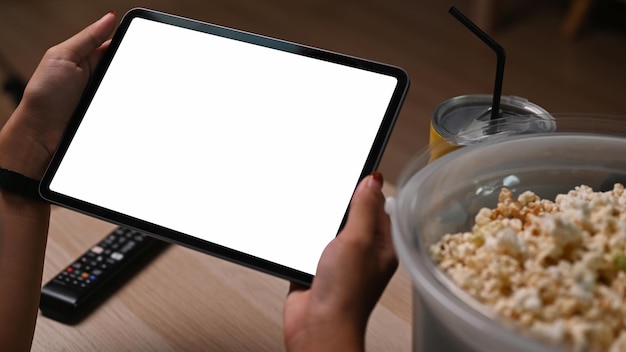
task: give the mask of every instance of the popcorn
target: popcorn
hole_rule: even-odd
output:
[[[497,206],[493,209],[483,208],[475,215],[475,224],[470,232],[444,235],[430,250],[433,260],[459,286],[489,308],[543,338],[578,351],[626,351],[626,194],[624,185],[617,183],[610,192],[596,192],[589,186],[581,185],[566,193],[558,195],[554,201],[542,199],[529,190],[514,198],[511,190],[504,188],[499,194]]]

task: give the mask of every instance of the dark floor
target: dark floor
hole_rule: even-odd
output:
[[[447,13],[450,6],[455,6],[471,17],[473,1],[409,0],[221,0],[203,1],[179,0],[127,1],[117,0],[83,1],[24,0],[0,2],[0,52],[22,77],[29,77],[46,48],[64,39],[110,10],[114,10],[120,15],[135,6],[147,7],[236,28],[400,66],[410,73],[412,85],[380,167],[388,181],[394,182],[403,166],[414,154],[427,144],[429,123],[432,111],[441,101],[457,95],[492,92],[495,72],[495,54]],[[560,31],[569,1],[521,1],[499,14],[496,28],[488,33],[507,50],[503,94],[524,97],[554,113],[578,112],[626,115],[626,13],[623,3],[600,0],[576,40],[565,40]],[[0,94],[0,124],[8,117],[13,107],[8,94]],[[6,72],[0,68],[0,79],[6,78]]]

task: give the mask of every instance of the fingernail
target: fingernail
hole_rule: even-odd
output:
[[[106,18],[111,15],[115,15],[115,11],[110,11],[106,13],[98,20],[99,21],[97,22],[102,21]]]
[[[117,13],[113,10],[112,10],[108,12],[100,19],[104,19],[104,18],[109,16],[111,15],[115,16],[116,14]]]
[[[377,171],[373,171],[370,175],[371,176],[368,181],[368,186],[373,189],[379,191],[382,189],[383,181],[384,183],[383,177],[381,173]]]

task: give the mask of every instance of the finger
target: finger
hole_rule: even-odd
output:
[[[81,60],[87,57],[91,53],[102,45],[112,34],[115,28],[115,15],[113,12],[109,12],[100,19],[65,41],[58,45],[59,48],[68,50],[74,53],[78,56],[77,60]]]
[[[350,236],[354,236],[355,238],[372,239],[374,232],[379,230],[381,217],[384,213],[384,197],[382,193],[382,176],[378,173],[373,173],[362,180],[355,191],[351,203],[346,227],[351,231],[344,231]],[[363,236],[364,233],[369,234],[369,236]]]
[[[87,63],[90,69],[90,72],[94,72],[93,71],[102,58],[104,54],[108,48],[111,42],[111,40],[107,40],[90,55],[87,58]]]

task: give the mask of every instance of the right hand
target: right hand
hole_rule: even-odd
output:
[[[353,196],[346,225],[341,232],[325,249],[320,259],[315,277],[310,288],[305,288],[292,284],[284,309],[284,329],[286,348],[291,351],[358,351],[363,350],[367,322],[371,313],[398,266],[398,261],[392,244],[390,220],[384,209],[385,199],[382,191],[382,178],[379,173],[367,177],[359,184]]]

